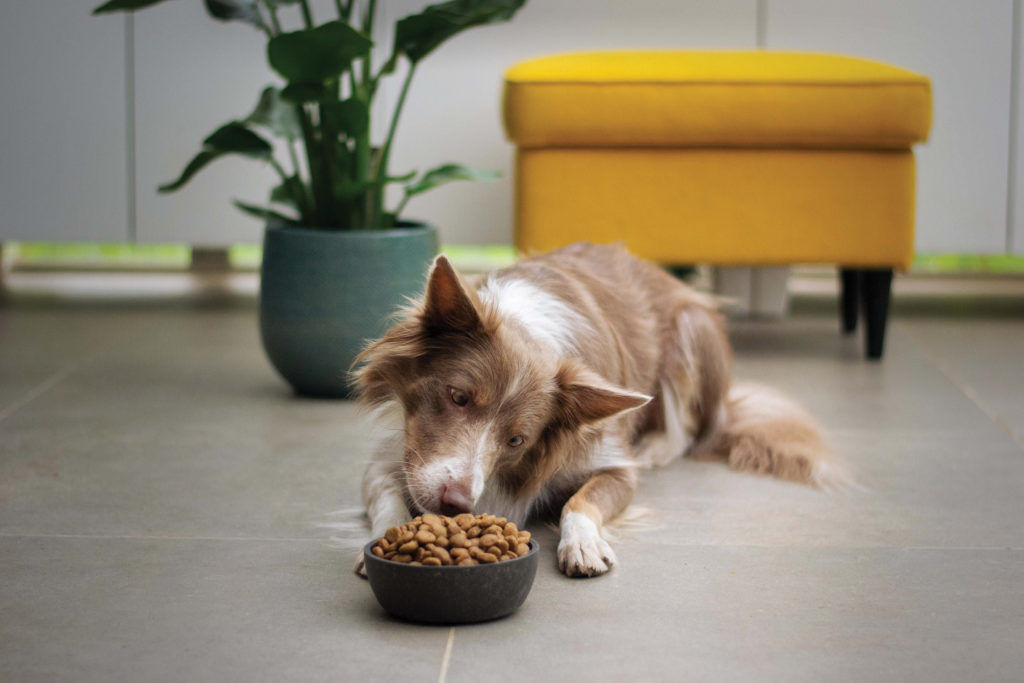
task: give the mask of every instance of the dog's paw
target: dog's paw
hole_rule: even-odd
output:
[[[616,561],[615,555],[609,544],[602,538],[596,525],[590,518],[581,513],[572,512],[566,515],[561,524],[561,538],[557,551],[559,570],[570,577],[591,577],[600,575],[609,571]]]
[[[367,578],[365,567],[365,560],[361,552],[355,563],[354,570],[355,574],[363,579]]]

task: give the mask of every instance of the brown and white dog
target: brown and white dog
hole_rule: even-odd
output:
[[[533,512],[561,509],[558,566],[568,576],[594,576],[610,570],[616,556],[602,534],[602,527],[622,512],[632,499],[639,467],[662,466],[680,455],[720,459],[737,468],[819,485],[827,475],[826,452],[812,419],[795,404],[768,389],[731,384],[731,350],[714,301],[619,247],[577,244],[483,276],[461,277],[443,255],[434,262],[424,298],[403,311],[397,324],[362,353],[354,378],[364,402],[400,416],[401,424],[381,445],[366,472],[362,492],[374,536],[418,513],[489,512],[522,525]]]

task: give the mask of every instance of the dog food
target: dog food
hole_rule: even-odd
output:
[[[529,552],[530,532],[519,529],[505,518],[486,514],[474,515],[466,513],[451,517],[429,513],[418,516],[404,525],[390,528],[371,548],[371,552],[379,557],[402,563],[427,566],[488,564],[516,558]]]

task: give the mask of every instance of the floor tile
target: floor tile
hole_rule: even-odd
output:
[[[1005,428],[1013,432],[1019,443],[1024,444],[1024,307],[1019,317],[994,319],[953,319],[915,318],[902,323],[947,378],[957,385]]]
[[[941,547],[1024,547],[1024,457],[1010,438],[994,431],[984,438],[969,435],[892,432],[881,435],[863,430],[835,432],[830,435],[856,473],[860,487],[828,492],[756,475],[732,472],[723,464],[678,460],[660,470],[642,472],[635,504],[648,512],[626,529],[646,540],[659,535],[659,528],[671,525],[674,539],[683,544],[788,545],[856,547],[936,546]]]
[[[581,581],[559,576],[555,563],[556,533],[540,524],[531,526],[542,546],[541,568],[527,604],[508,620],[451,629],[408,625],[387,617],[351,569],[354,552],[327,545],[332,534],[354,543],[362,534],[358,514],[359,480],[371,447],[372,428],[354,403],[295,399],[260,351],[253,292],[192,293],[140,298],[127,289],[122,296],[71,301],[34,295],[25,305],[0,309],[0,634],[0,680],[404,680],[502,680],[1019,680],[1024,664],[1024,496],[1024,449],[1018,436],[1022,377],[1014,364],[1021,316],[1006,308],[985,316],[945,315],[943,309],[897,305],[883,363],[864,362],[860,338],[839,335],[833,301],[799,301],[786,321],[733,321],[737,378],[778,386],[817,417],[832,448],[853,467],[863,488],[829,492],[730,471],[722,465],[681,460],[642,475],[633,516],[616,528],[619,565],[606,577]],[[334,520],[341,530],[316,525]]]
[[[339,563],[339,553],[316,542],[50,538],[0,538],[0,681],[247,681],[436,680],[449,636],[448,628],[415,626],[388,619],[376,604],[365,581],[352,575],[348,561]]]
[[[577,680],[712,681],[786,680],[793,681],[1017,680],[1024,667],[1024,651],[1020,647],[1024,609],[1024,551],[833,549],[622,545],[617,572],[595,579],[566,579],[546,562],[522,611],[505,620],[456,628],[447,681]],[[516,653],[499,664],[491,655],[498,648]]]
[[[135,319],[133,337],[78,368],[25,409],[0,423],[0,533],[200,536],[307,537],[319,534],[314,525],[326,512],[358,504],[358,480],[370,449],[369,431],[359,410],[351,402],[296,399],[273,373],[259,347],[253,314],[184,312]]]

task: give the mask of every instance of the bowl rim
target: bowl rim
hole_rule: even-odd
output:
[[[368,561],[377,561],[386,563],[390,565],[405,567],[410,570],[468,570],[498,566],[508,566],[520,560],[526,560],[540,551],[540,545],[532,536],[528,542],[530,549],[528,554],[507,560],[490,563],[480,563],[476,565],[415,565],[399,562],[385,558],[379,557],[371,552],[371,548],[380,540],[378,536],[363,546],[363,552]]]

